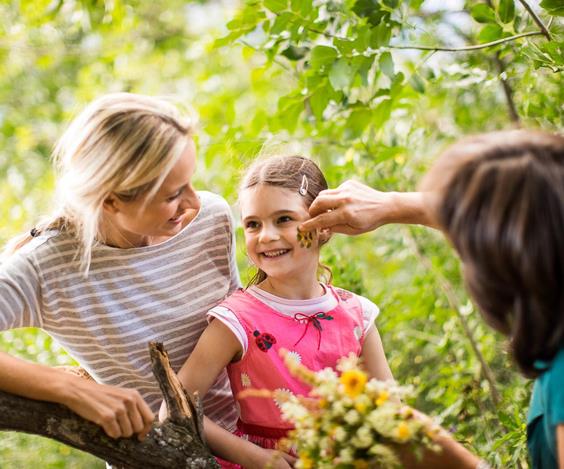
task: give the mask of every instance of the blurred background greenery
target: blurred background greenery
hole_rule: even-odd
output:
[[[177,104],[195,109],[200,118],[197,187],[223,194],[236,210],[237,174],[257,154],[300,152],[319,160],[332,186],[353,177],[383,190],[413,190],[427,167],[445,145],[465,134],[517,126],[562,130],[563,7],[560,0],[448,0],[227,0],[209,1],[151,0],[11,0],[0,6],[0,243],[29,228],[50,208],[53,180],[49,162],[50,150],[70,119],[90,100],[106,92],[121,91],[173,96]],[[324,250],[324,259],[333,269],[336,284],[371,298],[382,308],[378,323],[392,370],[399,381],[415,386],[414,405],[441,418],[456,437],[497,467],[527,467],[524,422],[532,384],[517,374],[507,355],[503,339],[486,327],[463,290],[457,257],[437,233],[418,227],[389,226],[358,238],[334,238]],[[42,438],[7,432],[0,433],[0,468],[104,468],[101,460]],[[74,362],[51,338],[38,330],[26,329],[0,333],[1,350],[49,365]],[[243,279],[248,273],[240,242],[239,258]]]

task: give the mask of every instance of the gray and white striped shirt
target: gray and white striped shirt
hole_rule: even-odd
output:
[[[129,249],[121,249],[100,245],[94,247],[88,277],[84,278],[75,259],[76,241],[67,235],[52,232],[32,240],[0,266],[0,330],[29,326],[42,328],[55,339],[100,383],[137,389],[154,411],[158,410],[162,395],[152,374],[148,346],[149,341],[163,342],[176,372],[184,363],[207,324],[205,313],[240,285],[236,264],[232,219],[229,207],[220,196],[200,191],[201,208],[196,218],[177,235],[160,244]],[[222,372],[204,400],[206,414],[226,429],[233,429],[237,414],[226,373]]]

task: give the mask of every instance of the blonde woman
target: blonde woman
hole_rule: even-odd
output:
[[[162,397],[151,371],[147,343],[152,340],[164,342],[174,368],[180,369],[206,325],[205,313],[240,285],[234,257],[233,229],[229,206],[219,195],[195,190],[192,183],[196,162],[192,123],[173,106],[164,100],[121,92],[105,96],[93,102],[74,120],[57,145],[54,155],[57,176],[58,206],[54,213],[17,242],[0,266],[0,330],[31,326],[43,329],[58,341],[97,381],[84,380],[56,369],[24,361],[0,352],[0,389],[30,398],[64,404],[81,416],[98,424],[112,437],[144,436],[148,431]],[[207,416],[228,430],[233,430],[237,415],[227,376],[222,374],[204,399]]]

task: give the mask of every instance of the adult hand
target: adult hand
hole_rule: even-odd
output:
[[[354,180],[348,180],[335,189],[321,191],[310,207],[309,211],[312,218],[304,222],[299,228],[303,231],[312,231],[316,229],[328,229],[333,232],[351,235],[356,235],[368,232],[388,223],[418,223],[433,226],[427,215],[424,205],[422,194],[414,193],[380,192]]]
[[[139,440],[143,440],[149,431],[154,420],[154,416],[150,408],[136,390],[104,385],[78,378],[72,381],[72,389],[68,390],[69,395],[64,404],[80,416],[101,426],[109,437],[113,438],[128,437],[137,434]]]

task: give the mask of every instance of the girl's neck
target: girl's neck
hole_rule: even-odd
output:
[[[271,277],[267,277],[266,279],[257,285],[258,288],[279,297],[294,300],[304,300],[316,298],[323,296],[326,292],[315,276],[311,281],[305,282],[301,279],[298,281],[280,281]]]

